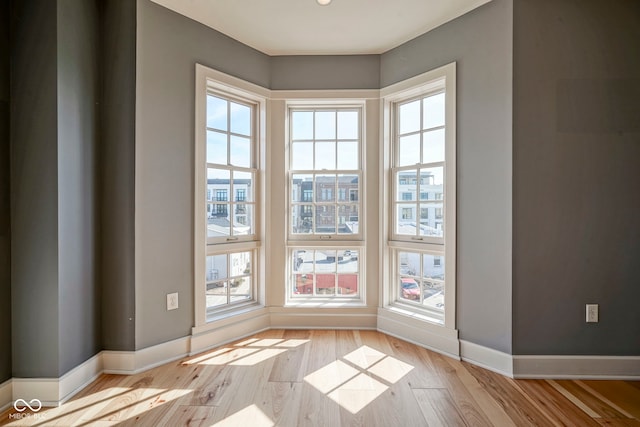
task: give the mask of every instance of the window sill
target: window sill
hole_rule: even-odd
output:
[[[231,324],[244,321],[251,318],[268,314],[266,308],[257,302],[253,301],[214,312],[207,316],[207,320],[206,323],[192,328],[192,335],[195,335],[225,326]]]
[[[328,309],[337,308],[363,308],[368,306],[360,299],[342,299],[344,298],[337,299],[299,298],[288,300],[284,307],[287,308],[330,308]]]
[[[390,311],[398,314],[406,316],[441,327],[444,327],[444,312],[440,315],[423,310],[419,308],[415,308],[412,306],[400,303],[401,302],[395,302],[385,308]]]

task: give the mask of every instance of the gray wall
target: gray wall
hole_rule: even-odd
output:
[[[99,84],[98,10],[96,1],[78,0],[64,0],[58,2],[58,47],[57,51],[58,79],[58,243],[59,286],[58,295],[60,333],[59,337],[60,373],[65,373],[100,351],[100,306],[97,276],[98,272],[97,239],[98,230],[97,211],[97,168]]]
[[[509,353],[511,349],[511,209],[512,197],[511,176],[512,132],[511,111],[512,83],[512,0],[495,0],[467,14],[382,55],[381,62],[381,86],[386,86],[454,61],[457,62],[457,258],[457,323],[461,339]]]
[[[57,2],[45,0],[12,1],[11,115],[10,119],[11,141],[11,218],[12,348],[14,377],[57,377],[59,373],[59,335],[58,252],[57,99]]]
[[[271,57],[271,72],[270,88],[274,90],[293,90],[304,89],[308,90],[323,89],[378,89],[380,85],[380,55],[351,55],[337,56],[327,55],[325,56],[277,56]]]
[[[104,350],[131,351],[135,349],[135,261],[134,254],[135,162],[136,9],[136,2],[128,0],[104,0],[102,6],[101,16],[102,80],[101,107],[100,182],[100,217],[101,263],[102,342]]]
[[[188,335],[193,324],[193,166],[195,64],[197,62],[263,86],[269,86],[269,57],[243,45],[213,30],[147,0],[139,0],[137,14],[137,30],[136,162],[136,349]],[[166,293],[179,292],[180,309],[167,312],[166,307]]]
[[[634,0],[598,1],[516,0],[514,7],[514,304],[514,354],[579,354],[640,355],[640,220],[640,43],[640,3]],[[600,323],[585,324],[585,303],[600,303]]]
[[[1,2],[0,7],[0,342],[4,344],[0,349],[0,384],[11,377],[11,305],[10,272],[10,211],[9,188],[10,168],[9,157],[10,153],[9,138],[9,94],[10,90],[9,71],[10,48],[9,47],[10,19],[9,2]]]
[[[96,3],[83,0],[67,0],[59,2],[44,0],[12,2],[11,118],[11,193],[12,275],[11,280],[13,377],[58,377],[95,354],[100,349],[99,328],[100,317],[96,277],[97,271],[96,171],[97,121],[98,114],[97,11]]]

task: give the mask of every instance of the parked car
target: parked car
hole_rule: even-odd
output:
[[[402,297],[406,299],[411,299],[418,300],[420,297],[420,289],[417,283],[414,279],[410,278],[401,278],[400,280]]]

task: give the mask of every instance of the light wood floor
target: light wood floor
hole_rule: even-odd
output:
[[[165,365],[134,376],[103,375],[63,406],[39,411],[38,418],[10,419],[13,409],[0,415],[0,425],[93,426],[129,425],[160,426],[229,426],[252,427],[273,426],[438,426],[640,426],[640,383],[628,381],[569,381],[513,380],[466,363],[460,362],[375,331],[295,331],[271,330],[200,355]]]

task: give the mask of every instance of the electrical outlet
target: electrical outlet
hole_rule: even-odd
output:
[[[179,305],[178,300],[178,292],[174,293],[167,294],[167,302],[166,300],[167,306],[167,310],[173,310],[178,309]]]
[[[586,304],[586,322],[591,323],[595,323],[599,321],[599,309],[598,304]]]

